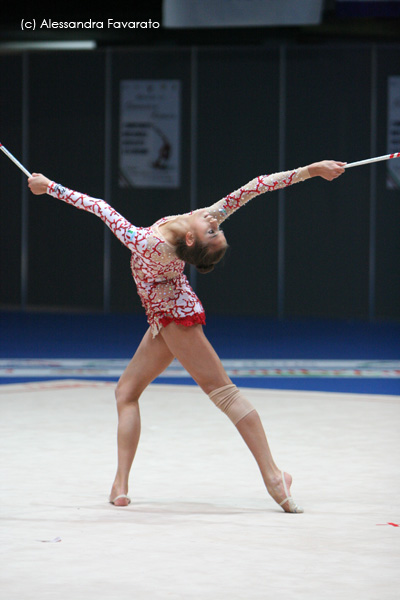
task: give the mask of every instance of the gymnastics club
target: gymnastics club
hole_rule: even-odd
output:
[[[23,173],[29,177],[33,176],[31,174],[11,153],[0,143],[0,150],[4,152],[9,159],[17,165]]]
[[[377,157],[368,159],[350,163],[345,165],[344,166],[345,169],[352,167],[364,165],[376,162],[398,158],[400,157],[400,152],[395,153]]]

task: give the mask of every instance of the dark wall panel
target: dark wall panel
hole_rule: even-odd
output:
[[[11,306],[19,306],[21,301],[21,223],[22,187],[25,183],[26,179],[21,172],[2,152],[0,158],[0,300],[1,304]],[[22,139],[21,135],[22,125],[22,56],[10,56],[8,57],[0,57],[0,127],[1,135],[0,142],[22,162]]]
[[[376,304],[375,308],[376,316],[382,318],[392,317],[400,319],[400,189],[387,189],[386,182],[386,171],[388,164],[383,162],[376,164],[376,270],[376,285],[375,290]],[[379,116],[377,136],[379,155],[387,154],[387,132],[388,76],[400,76],[400,50],[394,52],[392,48],[381,48],[377,54],[378,75],[377,90],[377,111]]]
[[[387,152],[387,77],[399,74],[400,46],[334,45],[271,47],[160,48],[85,52],[33,52],[22,55],[0,55],[0,104],[1,142],[23,161],[23,139],[28,141],[27,167],[72,188],[104,198],[107,171],[110,175],[110,203],[135,225],[147,226],[165,215],[190,211],[194,197],[198,207],[209,205],[260,174],[271,173],[328,158],[351,161]],[[399,190],[386,189],[386,162],[352,169],[332,184],[316,179],[255,199],[225,222],[223,228],[231,247],[223,264],[207,276],[196,274],[196,289],[208,313],[278,316],[278,246],[284,240],[284,313],[285,317],[369,318],[372,307],[377,318],[400,318],[400,247],[398,225],[400,218]],[[48,197],[28,196],[28,306],[95,310],[103,309],[105,227],[99,219]],[[119,180],[120,81],[128,79],[178,79],[181,83],[181,180],[179,188],[120,188]],[[22,307],[21,270],[21,243],[22,200],[26,182],[19,170],[0,154],[0,304]],[[110,289],[111,311],[143,312],[130,272],[129,251],[110,235]],[[110,164],[105,165],[106,61],[110,59],[111,123]],[[286,83],[284,157],[282,153],[280,89]],[[27,88],[28,128],[23,132],[23,85]],[[280,204],[284,211],[284,239],[279,238],[278,217]],[[375,122],[371,110],[375,93],[377,104]],[[192,196],[192,163],[196,188]]]
[[[368,318],[369,244],[369,179],[365,170],[351,169],[338,180],[330,183],[319,178],[298,185],[292,190],[286,206],[285,242],[286,246],[286,299],[285,316],[348,317]],[[350,162],[368,156],[370,151],[370,91],[371,77],[369,49],[325,48],[311,48],[288,49],[287,108],[287,162],[289,166],[299,166],[323,159],[332,159]]]
[[[104,181],[104,58],[102,53],[70,53],[32,54],[30,58],[29,81],[30,115],[29,141],[32,170],[42,172],[50,178],[69,187],[96,197],[102,196]],[[97,218],[47,196],[37,197],[31,196],[29,211],[29,304],[34,305],[66,306],[78,308],[101,308],[103,304],[103,224]]]
[[[240,187],[256,176],[279,171],[279,50],[252,49],[216,49],[199,51],[198,84],[198,126],[197,130],[198,148],[198,206],[207,206]],[[277,293],[277,212],[279,193],[271,193],[254,199],[227,220],[222,227],[231,247],[222,267],[218,265],[211,274],[197,276],[197,289],[207,311],[226,314],[257,314],[272,315],[276,313]]]

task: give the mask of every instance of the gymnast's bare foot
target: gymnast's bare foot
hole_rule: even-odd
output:
[[[127,494],[128,490],[127,487],[118,486],[114,482],[110,495],[109,502],[116,506],[123,507],[128,506],[131,502],[131,501]]]
[[[282,471],[280,474],[275,476],[267,487],[268,491],[274,500],[282,507],[285,512],[292,513],[300,513],[304,512],[303,508],[297,505],[290,494],[290,488],[292,484],[292,476],[289,474]]]

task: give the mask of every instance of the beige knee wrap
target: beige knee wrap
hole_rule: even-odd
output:
[[[209,397],[216,406],[230,418],[232,422],[236,425],[241,419],[255,409],[250,402],[243,396],[238,388],[234,384],[230,384],[212,391],[209,395]]]

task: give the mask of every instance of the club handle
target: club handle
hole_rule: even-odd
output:
[[[0,150],[15,164],[27,177],[31,177],[32,175],[7,149],[0,143]]]
[[[400,157],[400,152],[395,153],[377,157],[368,159],[355,162],[346,164],[344,167],[345,169],[353,167],[358,166],[364,165],[381,161],[388,160]]]

